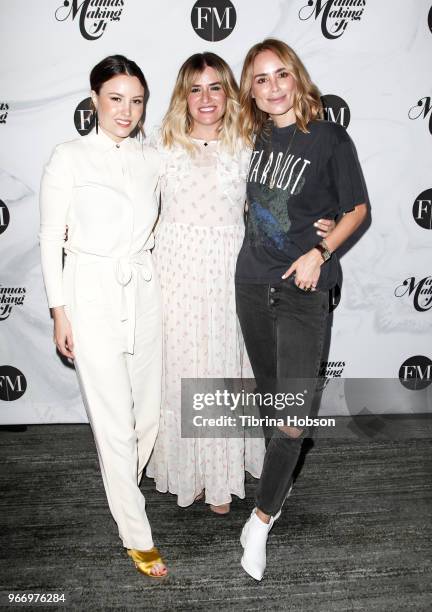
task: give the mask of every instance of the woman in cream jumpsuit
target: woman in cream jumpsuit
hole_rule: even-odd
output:
[[[43,271],[50,308],[63,306],[73,334],[72,349],[83,398],[94,435],[108,502],[124,545],[140,571],[155,576],[149,569],[149,562],[162,563],[154,549],[151,531],[145,510],[145,500],[138,486],[145,465],[154,446],[159,420],[161,376],[161,311],[159,289],[150,252],[154,244],[152,231],[157,217],[156,189],[159,171],[159,157],[155,151],[126,136],[115,140],[102,128],[102,118],[99,111],[100,127],[88,135],[57,146],[45,170],[41,188],[41,246]],[[102,61],[126,66],[120,85],[117,76],[102,84],[119,91],[124,81],[128,87],[132,62],[121,56],[113,56]],[[124,105],[112,124],[117,131],[133,126]],[[108,103],[117,104],[112,93]],[[62,248],[66,255],[62,271]]]

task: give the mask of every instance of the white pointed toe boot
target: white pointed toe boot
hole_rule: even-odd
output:
[[[263,522],[256,514],[256,508],[254,508],[248,520],[244,525],[240,539],[244,552],[241,561],[241,565],[246,572],[256,580],[260,581],[262,579],[266,565],[266,545],[268,534],[273,525],[274,517],[271,517],[268,524]]]

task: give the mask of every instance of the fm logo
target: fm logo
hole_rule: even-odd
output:
[[[416,199],[413,205],[412,211],[413,217],[416,223],[421,227],[425,229],[432,230],[432,189],[427,189],[420,194]]]
[[[324,118],[328,121],[338,123],[346,128],[347,128],[350,122],[351,116],[349,107],[345,100],[336,95],[328,94],[320,97],[323,106]]]
[[[220,41],[228,37],[233,30],[236,24],[236,10],[230,0],[198,0],[193,6],[191,14],[191,20],[192,26],[196,33],[204,40],[214,42]]]
[[[412,390],[420,390],[429,386],[432,381],[432,362],[428,357],[417,355],[406,360],[401,366],[399,372],[399,378],[402,385],[406,388]]]
[[[80,102],[76,108],[74,114],[74,120],[75,126],[78,132],[82,136],[87,135],[94,127],[96,117],[94,108],[90,96]]]
[[[0,400],[7,401],[13,401],[18,399],[26,392],[27,384],[24,374],[19,370],[12,366],[4,365],[0,367]]]

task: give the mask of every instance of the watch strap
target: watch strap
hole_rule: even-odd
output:
[[[325,240],[323,240],[315,246],[316,250],[317,248],[321,254],[322,257],[324,262],[328,261],[331,257],[331,253]]]

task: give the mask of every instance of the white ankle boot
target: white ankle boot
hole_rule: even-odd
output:
[[[241,564],[244,570],[254,578],[259,581],[262,579],[266,565],[266,544],[268,535],[273,526],[274,522],[281,516],[282,506],[275,516],[271,517],[268,524],[264,523],[256,514],[256,508],[253,509],[248,521],[244,525],[240,538],[240,542],[244,549],[244,553],[241,560]],[[283,503],[289,497],[292,491],[293,486],[292,483]]]
[[[255,579],[260,581],[262,579],[266,565],[266,544],[268,534],[273,525],[275,519],[271,516],[269,524],[263,522],[256,514],[256,508],[254,508],[248,520],[244,525],[240,539],[244,552],[241,560],[241,564],[244,570]]]

